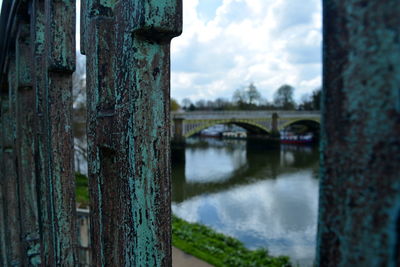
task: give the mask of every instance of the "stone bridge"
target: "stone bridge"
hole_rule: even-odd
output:
[[[257,134],[268,134],[275,133],[294,123],[303,121],[320,123],[320,111],[204,111],[200,112],[174,112],[171,114],[172,124],[172,136],[175,138],[187,138],[211,126],[218,124],[234,124],[242,127],[250,133]]]
[[[87,55],[88,157],[89,189],[90,195],[91,266],[171,266],[170,149],[170,40],[182,32],[182,0],[131,0],[123,1],[81,0],[81,53]],[[317,245],[315,265],[327,267],[368,266],[400,266],[400,134],[400,40],[400,7],[398,0],[374,1],[346,0],[323,0],[323,75],[321,145],[320,190]],[[0,266],[77,266],[75,183],[73,165],[72,110],[72,74],[75,69],[76,0],[8,0],[2,1],[0,22]],[[186,137],[210,124],[229,122],[257,129],[274,131],[307,116],[265,112],[264,121],[249,114],[202,117],[175,116],[175,131]],[[293,117],[281,122],[286,116]]]

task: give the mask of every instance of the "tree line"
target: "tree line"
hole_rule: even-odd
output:
[[[241,110],[320,110],[321,92],[321,88],[315,89],[310,96],[310,94],[303,95],[299,103],[296,103],[293,96],[295,88],[286,84],[279,87],[274,94],[273,99],[271,102],[264,98],[252,82],[248,87],[235,90],[231,99],[223,98],[218,98],[214,100],[205,100],[201,99],[193,103],[189,98],[184,98],[180,103],[171,97],[171,110],[176,111],[182,109],[186,111],[200,111],[207,110],[218,111]]]

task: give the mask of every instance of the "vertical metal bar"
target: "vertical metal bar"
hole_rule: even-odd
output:
[[[7,252],[6,237],[6,224],[4,214],[6,206],[3,190],[4,191],[5,170],[2,163],[5,159],[4,154],[4,147],[3,140],[5,125],[3,110],[3,105],[9,99],[3,95],[8,91],[8,87],[6,83],[1,85],[0,86],[0,130],[1,128],[0,135],[0,262],[1,266],[8,267],[7,259],[7,255],[6,250]]]
[[[171,266],[170,214],[170,165],[169,158],[170,124],[169,115],[170,39],[180,34],[182,25],[182,1],[135,1],[86,1],[87,33],[82,38],[86,46],[85,51],[87,56],[88,124],[88,137],[91,211],[92,265],[97,266]]]
[[[3,127],[3,155],[4,159],[2,163],[2,167],[4,171],[4,182],[3,193],[5,205],[4,215],[6,228],[6,243],[8,244],[7,251],[7,262],[9,266],[20,266],[23,264],[22,260],[22,249],[20,237],[20,223],[19,198],[18,185],[17,166],[15,142],[16,131],[15,130],[15,110],[14,108],[16,99],[15,94],[16,81],[17,77],[16,72],[16,68],[15,55],[11,55],[8,68],[8,79],[9,85],[8,96],[5,95],[2,102]]]
[[[88,4],[93,1],[91,0],[81,0],[80,13],[80,37],[81,35],[80,42],[80,51],[82,55],[86,55],[86,42],[88,34],[87,32],[88,28],[88,26],[89,12],[87,12]]]
[[[397,0],[386,0],[384,5],[371,1],[343,0],[324,0],[323,5],[324,9],[323,82],[323,93],[321,175],[317,263],[320,266],[400,266],[400,123],[400,40],[400,6]]]
[[[170,40],[181,33],[182,27],[182,2],[178,0],[172,1],[132,1],[117,2],[116,9],[116,49],[117,53],[115,57],[116,70],[115,77],[117,127],[120,134],[117,140],[117,152],[114,164],[118,171],[116,175],[120,184],[120,191],[123,195],[122,202],[118,207],[123,215],[124,230],[120,232],[117,252],[124,265],[132,265],[171,266],[170,207],[170,111],[169,107],[170,89]]]
[[[31,69],[32,59],[30,35],[30,29],[29,24],[21,23],[17,34],[16,43],[17,79],[17,101],[16,105],[17,123],[16,133],[17,147],[17,153],[19,161],[18,175],[19,179],[20,206],[21,214],[21,236],[24,248],[24,257],[30,266],[38,266],[40,263],[40,248],[39,235],[38,214],[36,182],[34,159],[34,92],[32,88]]]
[[[46,99],[48,122],[47,128],[49,161],[48,178],[49,213],[52,233],[52,254],[54,258],[49,260],[51,265],[75,266],[76,262],[75,204],[75,184],[73,162],[72,115],[72,73],[75,68],[75,1],[57,1],[45,0],[46,27],[45,31],[47,64]]]
[[[116,71],[113,59],[115,52],[114,46],[115,38],[114,5],[113,1],[94,1],[83,0],[84,8],[82,16],[86,18],[82,27],[86,31],[82,31],[82,42],[85,46],[85,50],[87,57],[87,84],[88,132],[88,167],[91,209],[91,226],[92,266],[123,266],[123,261],[120,254],[116,254],[119,248],[117,244],[120,237],[122,219],[123,215],[117,207],[123,203],[118,202],[119,185],[117,178],[118,171],[115,165],[117,148],[114,141],[118,133],[116,128],[115,113],[115,90],[114,79]]]
[[[44,53],[45,53],[45,9],[44,0],[34,0],[32,4],[31,25],[31,38],[33,46],[32,53],[32,60],[34,67],[32,70],[32,80],[34,89],[35,123],[35,162],[38,200],[41,258],[42,266],[50,266],[50,262],[54,262],[52,234],[52,227],[50,208],[48,169],[49,156],[48,139],[48,119],[46,106],[46,87],[45,83],[47,76],[47,71]]]

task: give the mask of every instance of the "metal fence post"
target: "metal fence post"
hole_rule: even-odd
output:
[[[87,104],[88,114],[87,118],[88,166],[90,199],[91,259],[91,264],[95,266],[124,266],[123,256],[118,252],[119,248],[118,242],[123,223],[121,210],[117,207],[123,205],[118,199],[118,171],[115,164],[116,147],[115,143],[118,133],[116,127],[115,104],[115,90],[114,79],[116,71],[113,57],[115,56],[115,28],[114,5],[112,1],[94,1],[83,0],[82,4],[81,39],[81,52],[87,55]]]
[[[3,195],[4,203],[5,232],[6,243],[9,244],[7,248],[7,262],[9,266],[20,266],[23,264],[22,257],[22,246],[20,237],[21,229],[18,183],[16,150],[16,132],[15,103],[16,99],[15,94],[17,84],[16,63],[15,55],[10,55],[9,59],[8,74],[8,95],[4,95],[2,103],[3,131],[3,157],[2,168],[4,172]]]
[[[5,196],[6,176],[6,171],[4,163],[6,161],[9,148],[6,149],[5,137],[7,138],[8,131],[6,131],[7,123],[7,118],[6,114],[8,113],[8,88],[7,81],[1,85],[0,92],[0,125],[1,129],[0,136],[0,191],[0,253],[0,264],[6,267],[8,266],[7,257],[8,248],[6,239],[7,229],[6,213],[7,209]]]
[[[169,1],[139,1],[131,0],[118,2],[106,1],[85,1],[86,13],[82,15],[85,19],[84,25],[88,27],[85,31],[84,48],[87,56],[88,78],[88,132],[91,211],[92,251],[92,264],[99,266],[117,265],[122,266],[171,266],[170,214],[170,127],[169,110],[170,40],[181,33],[182,27],[182,4],[181,0]]]
[[[317,266],[400,266],[400,118],[400,40],[400,6],[397,0],[387,0],[384,4],[371,1],[341,0],[323,0],[324,11],[323,80],[323,94],[321,174]]]
[[[4,184],[5,175],[2,162],[5,160],[4,155],[4,146],[2,141],[4,133],[4,124],[3,111],[2,107],[5,100],[6,102],[8,98],[4,99],[3,91],[7,89],[4,85],[0,85],[0,129],[2,129],[0,132],[0,265],[7,267],[7,258],[6,249],[7,247],[5,237],[6,231],[6,227],[4,213],[5,203],[3,190]]]
[[[31,22],[32,58],[33,67],[31,71],[34,92],[35,122],[35,171],[37,184],[39,224],[40,234],[40,250],[42,266],[50,266],[51,260],[54,259],[52,247],[52,230],[50,206],[50,199],[48,195],[50,191],[48,185],[49,185],[48,172],[49,165],[48,134],[48,120],[46,90],[46,83],[47,71],[45,59],[45,5],[44,0],[33,0],[32,5]]]
[[[45,103],[47,115],[47,134],[48,138],[47,151],[49,159],[48,174],[47,180],[48,184],[49,219],[52,240],[49,263],[52,267],[57,265],[72,266],[76,265],[76,255],[75,202],[75,183],[73,161],[72,116],[72,73],[75,68],[75,1],[57,1],[45,0],[45,9],[46,25],[45,32],[46,56],[47,62]]]
[[[39,235],[38,214],[36,182],[34,159],[34,94],[32,86],[31,69],[32,59],[29,23],[20,23],[16,41],[17,80],[16,95],[17,99],[16,106],[16,113],[17,125],[16,129],[17,151],[19,166],[18,165],[19,188],[21,218],[21,237],[24,249],[24,257],[27,263],[31,266],[38,266],[40,263],[40,248]]]

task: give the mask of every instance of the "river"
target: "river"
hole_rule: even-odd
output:
[[[302,266],[312,266],[315,255],[319,183],[318,176],[319,155],[316,147],[290,145],[283,145],[276,147],[272,147],[260,141],[254,141],[210,138],[189,138],[181,157],[185,160],[174,160],[172,170],[172,210],[178,216],[190,222],[196,222],[204,224],[219,232],[232,236],[242,241],[249,249],[261,248],[267,248],[271,255],[286,255],[290,257],[293,263]]]

